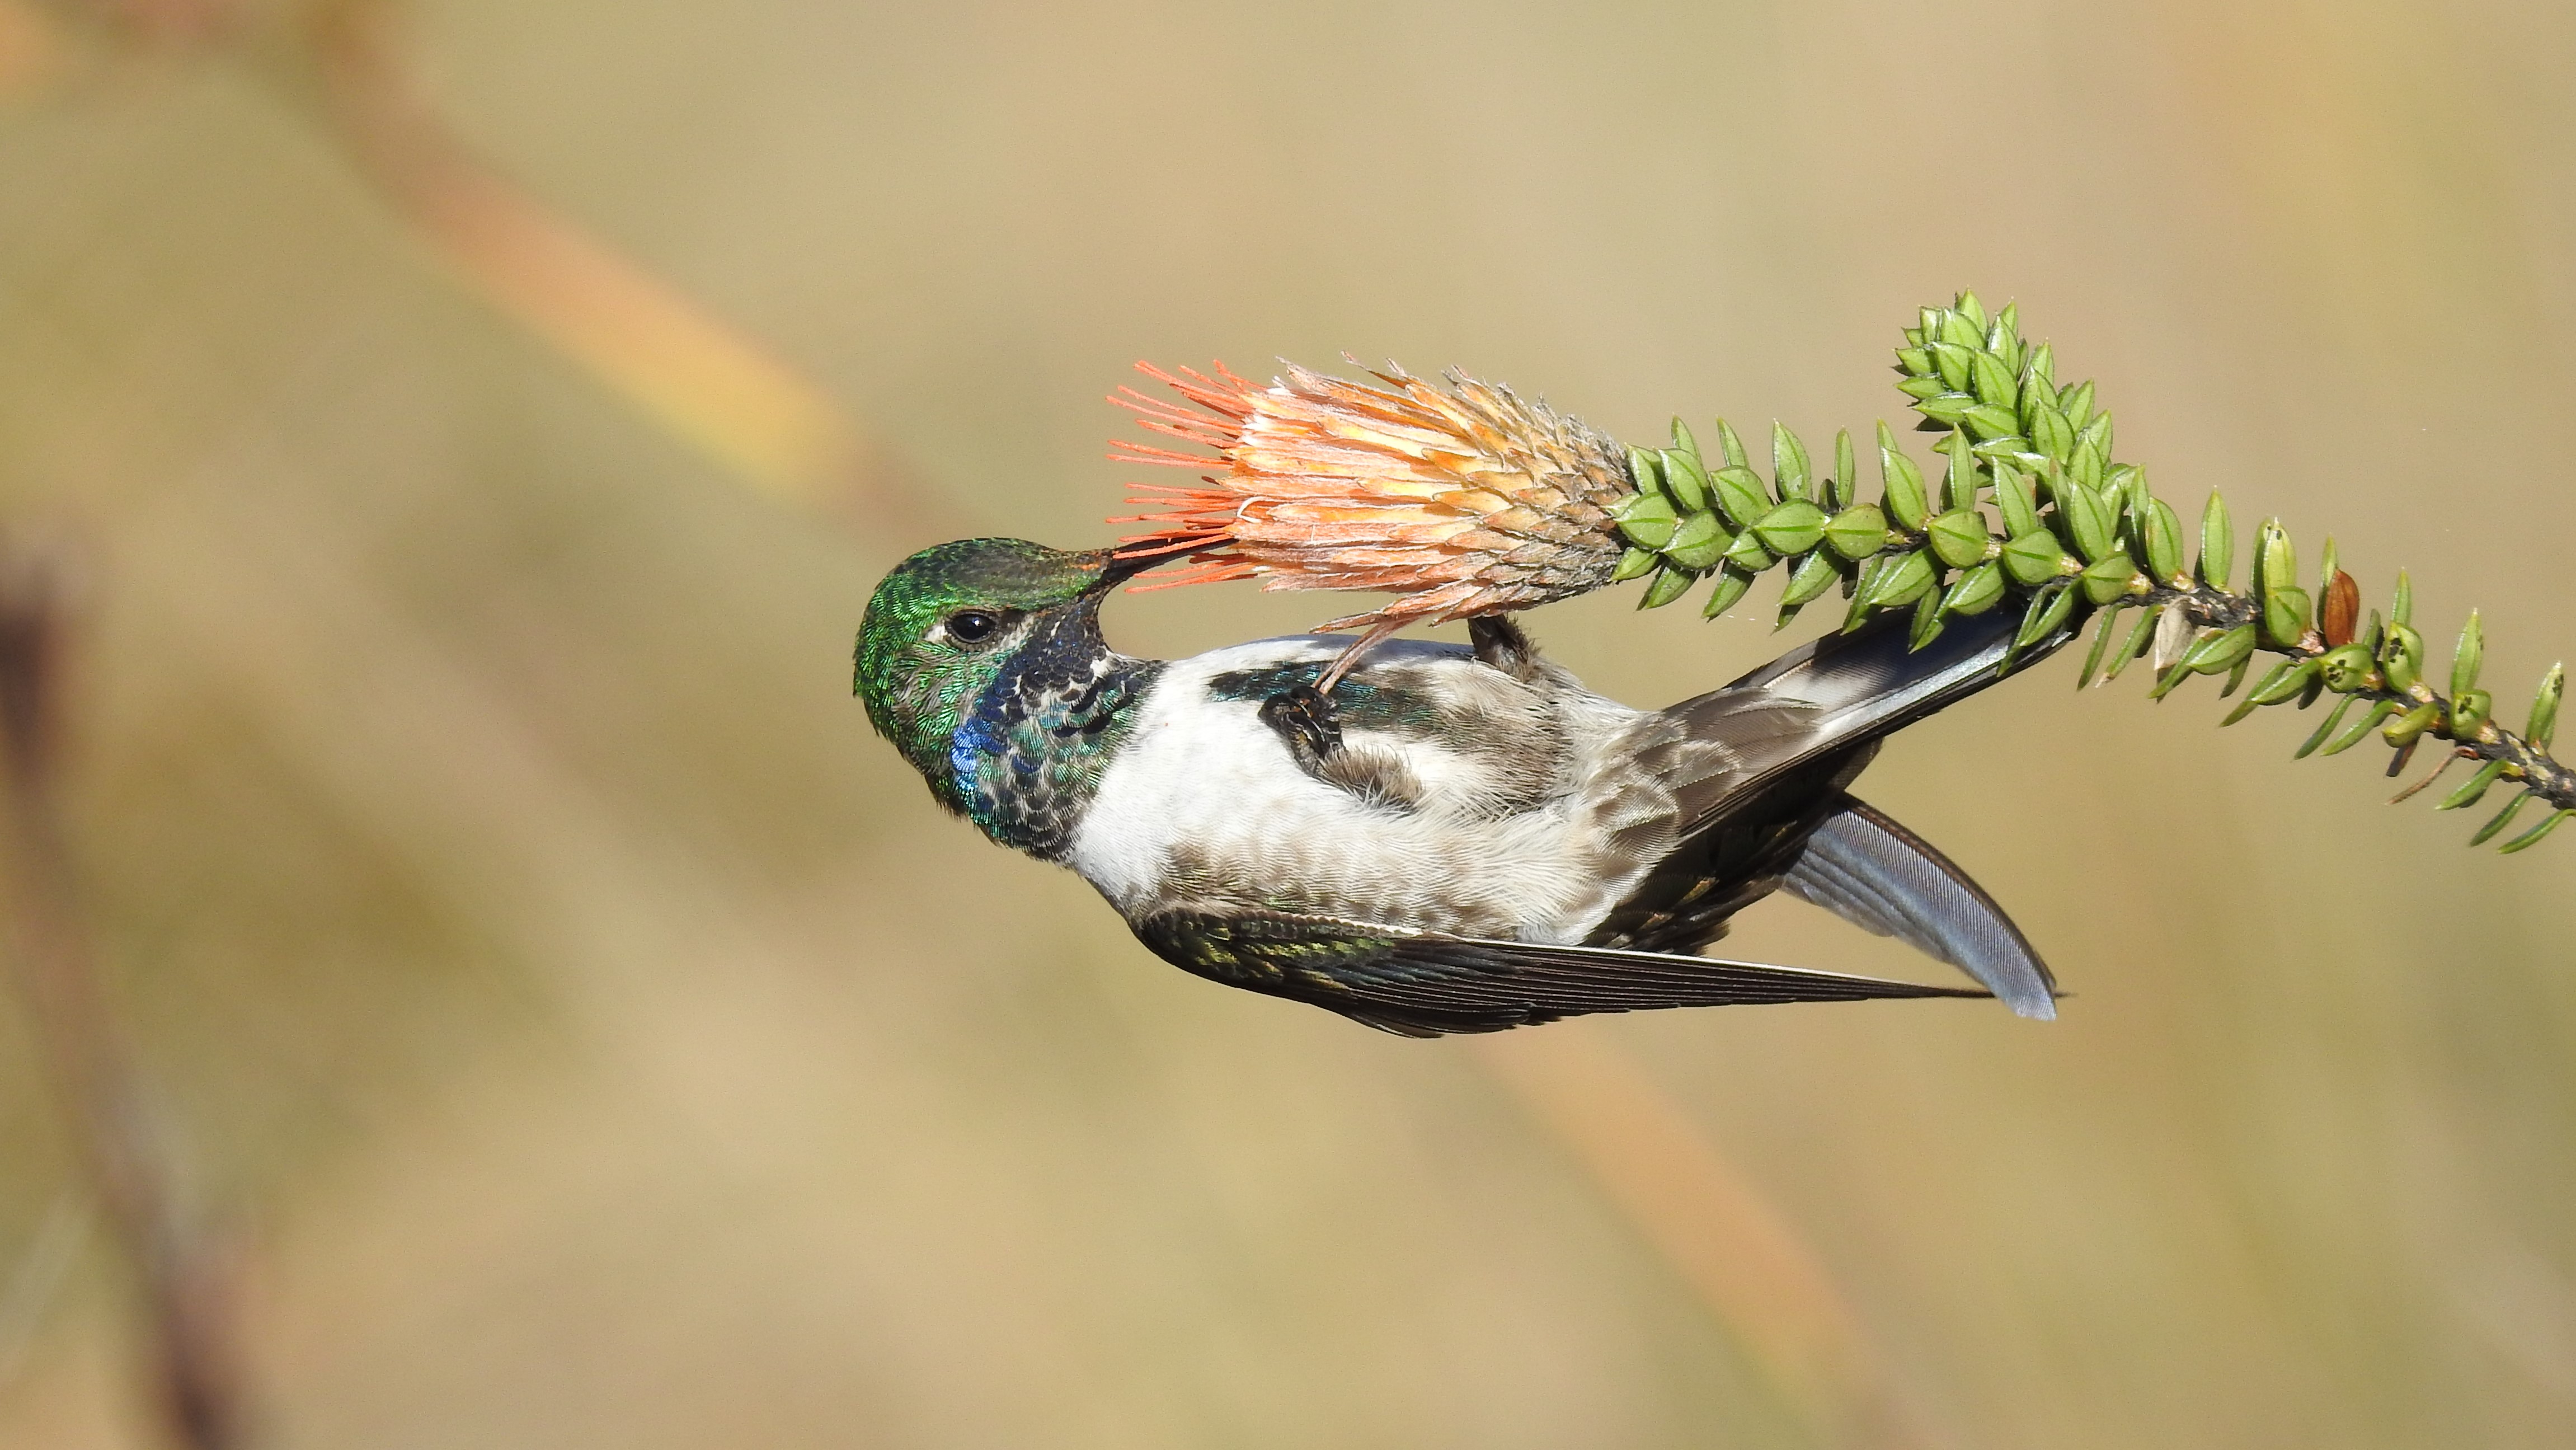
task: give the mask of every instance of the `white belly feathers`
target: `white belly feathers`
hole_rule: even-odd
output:
[[[1413,686],[1413,698],[1457,706],[1485,726],[1482,740],[1415,721],[1399,726],[1350,708],[1339,716],[1347,748],[1397,755],[1420,788],[1409,805],[1374,804],[1302,770],[1279,735],[1259,719],[1260,698],[1210,699],[1219,677],[1336,657],[1347,639],[1309,636],[1253,642],[1172,663],[1151,688],[1137,722],[1103,776],[1073,841],[1069,864],[1130,917],[1161,909],[1269,907],[1464,934],[1556,941],[1578,940],[1605,911],[1598,832],[1580,798],[1579,785],[1638,713],[1606,699],[1547,681],[1525,685],[1451,647],[1402,640],[1380,646],[1350,678],[1353,683]]]

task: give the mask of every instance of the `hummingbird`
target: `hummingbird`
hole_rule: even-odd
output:
[[[1156,562],[1001,537],[938,544],[901,562],[875,587],[856,641],[854,683],[872,724],[922,774],[936,802],[999,844],[1075,871],[1100,892],[1155,956],[1214,982],[1308,1003],[1405,1037],[1496,1031],[1593,1013],[1767,1002],[1994,996],[2025,1018],[2055,1016],[2051,972],[1995,900],[1923,839],[1848,792],[1885,737],[1997,679],[2020,621],[2008,610],[1961,618],[1919,650],[1900,614],[1803,646],[1719,689],[1649,712],[1591,693],[1504,615],[1471,618],[1467,645],[1388,639],[1353,660],[1348,636],[1304,635],[1253,641],[1170,662],[1126,656],[1106,645],[1097,614],[1111,588]],[[1738,912],[1776,890],[1963,970],[1979,987],[1935,986],[1700,955]],[[1349,668],[1326,695],[1316,687],[1338,664]]]

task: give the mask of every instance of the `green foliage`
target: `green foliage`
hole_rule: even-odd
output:
[[[1718,419],[1721,460],[1711,469],[1679,418],[1669,449],[1628,451],[1639,493],[1616,514],[1629,548],[1617,577],[1653,576],[1641,607],[1669,605],[1711,575],[1710,618],[1740,602],[1758,575],[1786,565],[1781,626],[1838,583],[1850,600],[1846,631],[1889,609],[1912,609],[1916,648],[1939,633],[1946,620],[2010,604],[2024,611],[2017,651],[2049,638],[2083,610],[2102,615],[2078,687],[2117,678],[2131,660],[2154,654],[2157,699],[2198,675],[2225,675],[2232,695],[2260,652],[2282,656],[2223,722],[2231,724],[2265,708],[2336,701],[2296,756],[2339,754],[2375,732],[2398,753],[2392,775],[2427,738],[2443,743],[2443,764],[2472,759],[2479,767],[2436,808],[2465,809],[2505,784],[2514,794],[2470,843],[2495,839],[2534,798],[2551,808],[2538,824],[2498,848],[2511,853],[2535,845],[2576,809],[2576,774],[2548,754],[2564,683],[2563,666],[2548,672],[2520,735],[2497,722],[2492,697],[2479,687],[2484,625],[2472,611],[2452,655],[2447,696],[2426,681],[2427,643],[2413,625],[2412,583],[2401,570],[2387,616],[2359,620],[2359,590],[2327,541],[2313,591],[2302,580],[2293,538],[2276,518],[2260,526],[2246,591],[2233,588],[2235,529],[2226,503],[2214,492],[2200,514],[2197,558],[2187,568],[2181,516],[2151,493],[2143,469],[2115,461],[2113,423],[2090,382],[2059,383],[2053,348],[2024,341],[2015,306],[1990,315],[1971,292],[1946,307],[1924,308],[1896,351],[1898,383],[1945,462],[1937,489],[1884,421],[1877,425],[1879,502],[1863,502],[1850,433],[1837,433],[1830,476],[1819,478],[1807,447],[1785,424],[1772,427],[1769,479],[1754,468],[1737,430]],[[2122,616],[2135,607],[2138,621],[2121,635]]]

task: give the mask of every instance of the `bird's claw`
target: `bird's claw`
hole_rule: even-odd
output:
[[[1311,769],[1343,750],[1342,736],[1330,698],[1310,685],[1301,684],[1268,697],[1259,708],[1259,720],[1279,734],[1302,765]]]

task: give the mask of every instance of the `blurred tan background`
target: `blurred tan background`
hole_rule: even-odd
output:
[[[2286,518],[2311,564],[2328,529],[2375,601],[2406,563],[2432,638],[2486,608],[2490,680],[2512,719],[2576,633],[2567,401],[2576,386],[2576,13],[2555,4],[1645,5],[417,1],[393,11],[191,0],[0,1],[0,527],[80,561],[62,804],[87,920],[171,1144],[165,1169],[237,1288],[228,1316],[254,1443],[290,1447],[1316,1447],[2576,1445],[2576,836],[2510,859],[2459,847],[2482,814],[2382,807],[2381,750],[2291,765],[2307,722],[2269,713],[2222,735],[2207,687],[2147,707],[2139,677],[2078,697],[2064,660],[1904,735],[1865,789],[1982,877],[2077,993],[2053,1027],[1943,1002],[1658,1014],[1467,1042],[1408,1043],[1162,967],[1084,887],[943,819],[848,695],[847,645],[876,574],[913,547],[973,530],[1094,544],[1126,471],[1100,461],[1130,362],[1393,359],[1505,380],[1629,437],[1718,411],[1823,436],[1900,410],[1883,364],[1914,307],[1973,284],[2094,378],[2165,496]],[[0,1446],[159,1444],[132,1275],[94,1209],[21,1000],[0,995]],[[1594,598],[1534,618],[1552,651],[1613,695],[1662,704],[1769,658],[1771,583],[1722,623]],[[1119,602],[1111,635],[1138,652],[1186,652],[1310,623],[1318,601],[1211,588]],[[1750,914],[1732,950],[1859,972],[1925,972],[1901,950],[1786,902]]]

